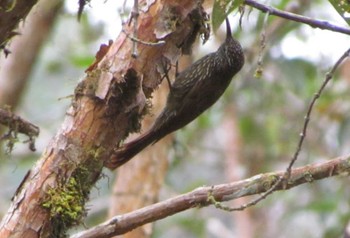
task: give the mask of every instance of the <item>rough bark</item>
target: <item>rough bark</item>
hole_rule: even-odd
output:
[[[25,19],[25,18],[34,5],[36,4],[37,0],[18,0],[14,1],[0,1],[0,48],[5,48],[7,43],[13,36],[17,35],[16,29],[20,21]]]
[[[196,24],[190,12],[198,7],[195,1],[180,1],[161,0],[152,2],[148,1],[140,1],[141,10],[137,26],[139,39],[149,42],[156,42],[161,39],[165,39],[165,44],[153,45],[138,43],[137,48],[139,55],[137,59],[131,57],[133,42],[123,33],[112,43],[108,46],[103,46],[97,56],[96,61],[86,72],[86,77],[80,82],[75,91],[75,96],[60,129],[47,147],[42,156],[36,164],[28,173],[15,194],[10,208],[2,221],[0,228],[0,237],[49,237],[62,236],[68,228],[80,222],[85,213],[84,206],[91,188],[99,178],[102,170],[104,161],[108,159],[115,145],[127,136],[131,132],[139,130],[139,118],[145,111],[146,100],[160,82],[160,70],[165,61],[174,62],[181,53],[181,46],[187,46],[194,34],[198,33],[193,26]],[[125,26],[126,32],[132,32],[131,26]]]

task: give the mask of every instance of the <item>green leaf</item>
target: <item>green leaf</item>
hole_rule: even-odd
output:
[[[214,2],[212,14],[212,24],[214,32],[217,30],[228,15],[230,13],[243,3],[243,0],[215,0]]]
[[[342,18],[346,21],[349,26],[350,24],[350,16],[349,18],[350,12],[350,5],[349,1],[348,1],[330,0],[329,1]]]

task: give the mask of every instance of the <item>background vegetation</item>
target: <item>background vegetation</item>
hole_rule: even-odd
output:
[[[258,10],[247,11],[242,20],[241,30],[238,25],[239,14],[232,14],[230,18],[236,37],[244,47],[247,61],[241,73],[237,75],[222,99],[211,109],[176,135],[169,157],[170,167],[160,195],[161,200],[190,190],[202,185],[209,185],[242,179],[260,173],[284,169],[295,150],[308,104],[337,58],[349,47],[347,35],[318,29],[270,16],[265,24],[265,15]],[[34,67],[16,113],[40,127],[41,133],[36,143],[37,153],[30,152],[26,144],[17,143],[11,154],[6,154],[5,146],[0,161],[0,216],[6,213],[12,196],[24,175],[35,162],[61,123],[75,87],[84,74],[84,70],[90,65],[100,44],[116,37],[119,33],[121,24],[118,12],[121,8],[116,1],[111,0],[98,6],[96,0],[87,6],[80,22],[76,20],[76,8],[71,6],[73,1],[67,2],[58,15],[51,33],[43,47],[40,56],[34,63]],[[244,212],[228,213],[213,208],[193,209],[157,222],[152,237],[245,237],[341,237],[350,217],[348,197],[350,192],[347,188],[348,177],[337,177],[298,187],[292,190],[276,193],[258,205]],[[349,86],[350,81],[349,60],[343,65],[315,107],[305,145],[296,165],[302,165],[325,160],[349,153],[350,137],[350,101]],[[332,22],[344,26],[348,25],[328,1],[297,1],[275,0],[270,2],[274,7],[281,9],[291,9],[299,14]],[[89,217],[85,223],[90,226],[105,219],[114,174],[108,170],[93,191],[89,205]],[[220,28],[215,35],[211,34],[210,41],[202,46],[199,41],[193,52],[194,59],[215,50],[222,41],[224,29]],[[261,77],[256,77],[258,54],[263,56]],[[261,50],[261,32],[266,32],[266,48]]]

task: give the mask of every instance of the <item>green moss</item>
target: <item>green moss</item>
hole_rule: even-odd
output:
[[[97,147],[99,148],[93,149],[88,150],[88,154],[91,155],[94,160],[99,160],[101,156],[101,155],[105,150],[105,148],[101,147]]]
[[[93,156],[92,158],[86,161],[86,163],[80,165],[72,174],[68,181],[58,183],[56,187],[49,188],[43,201],[41,204],[43,208],[49,210],[51,224],[53,229],[52,233],[63,237],[68,228],[81,223],[84,216],[86,215],[85,204],[89,197],[91,188],[100,177],[100,173],[102,169],[102,162]],[[99,156],[101,149],[95,149],[93,155]]]
[[[46,199],[42,204],[43,207],[50,210],[50,217],[54,219],[60,219],[64,226],[65,227],[69,227],[69,226],[77,223],[84,214],[85,212],[84,206],[85,202],[85,198],[81,192],[81,186],[74,177],[71,177],[68,182],[68,183],[63,186],[59,186],[55,188],[50,188],[47,193]]]

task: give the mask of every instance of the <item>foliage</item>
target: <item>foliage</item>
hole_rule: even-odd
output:
[[[344,20],[350,25],[350,20],[349,16],[350,12],[350,5],[349,1],[340,0],[342,1],[336,0],[329,0],[329,1],[333,6],[335,9]]]
[[[214,32],[218,29],[221,24],[230,13],[243,3],[243,0],[215,0],[214,2],[212,14],[212,24]]]

